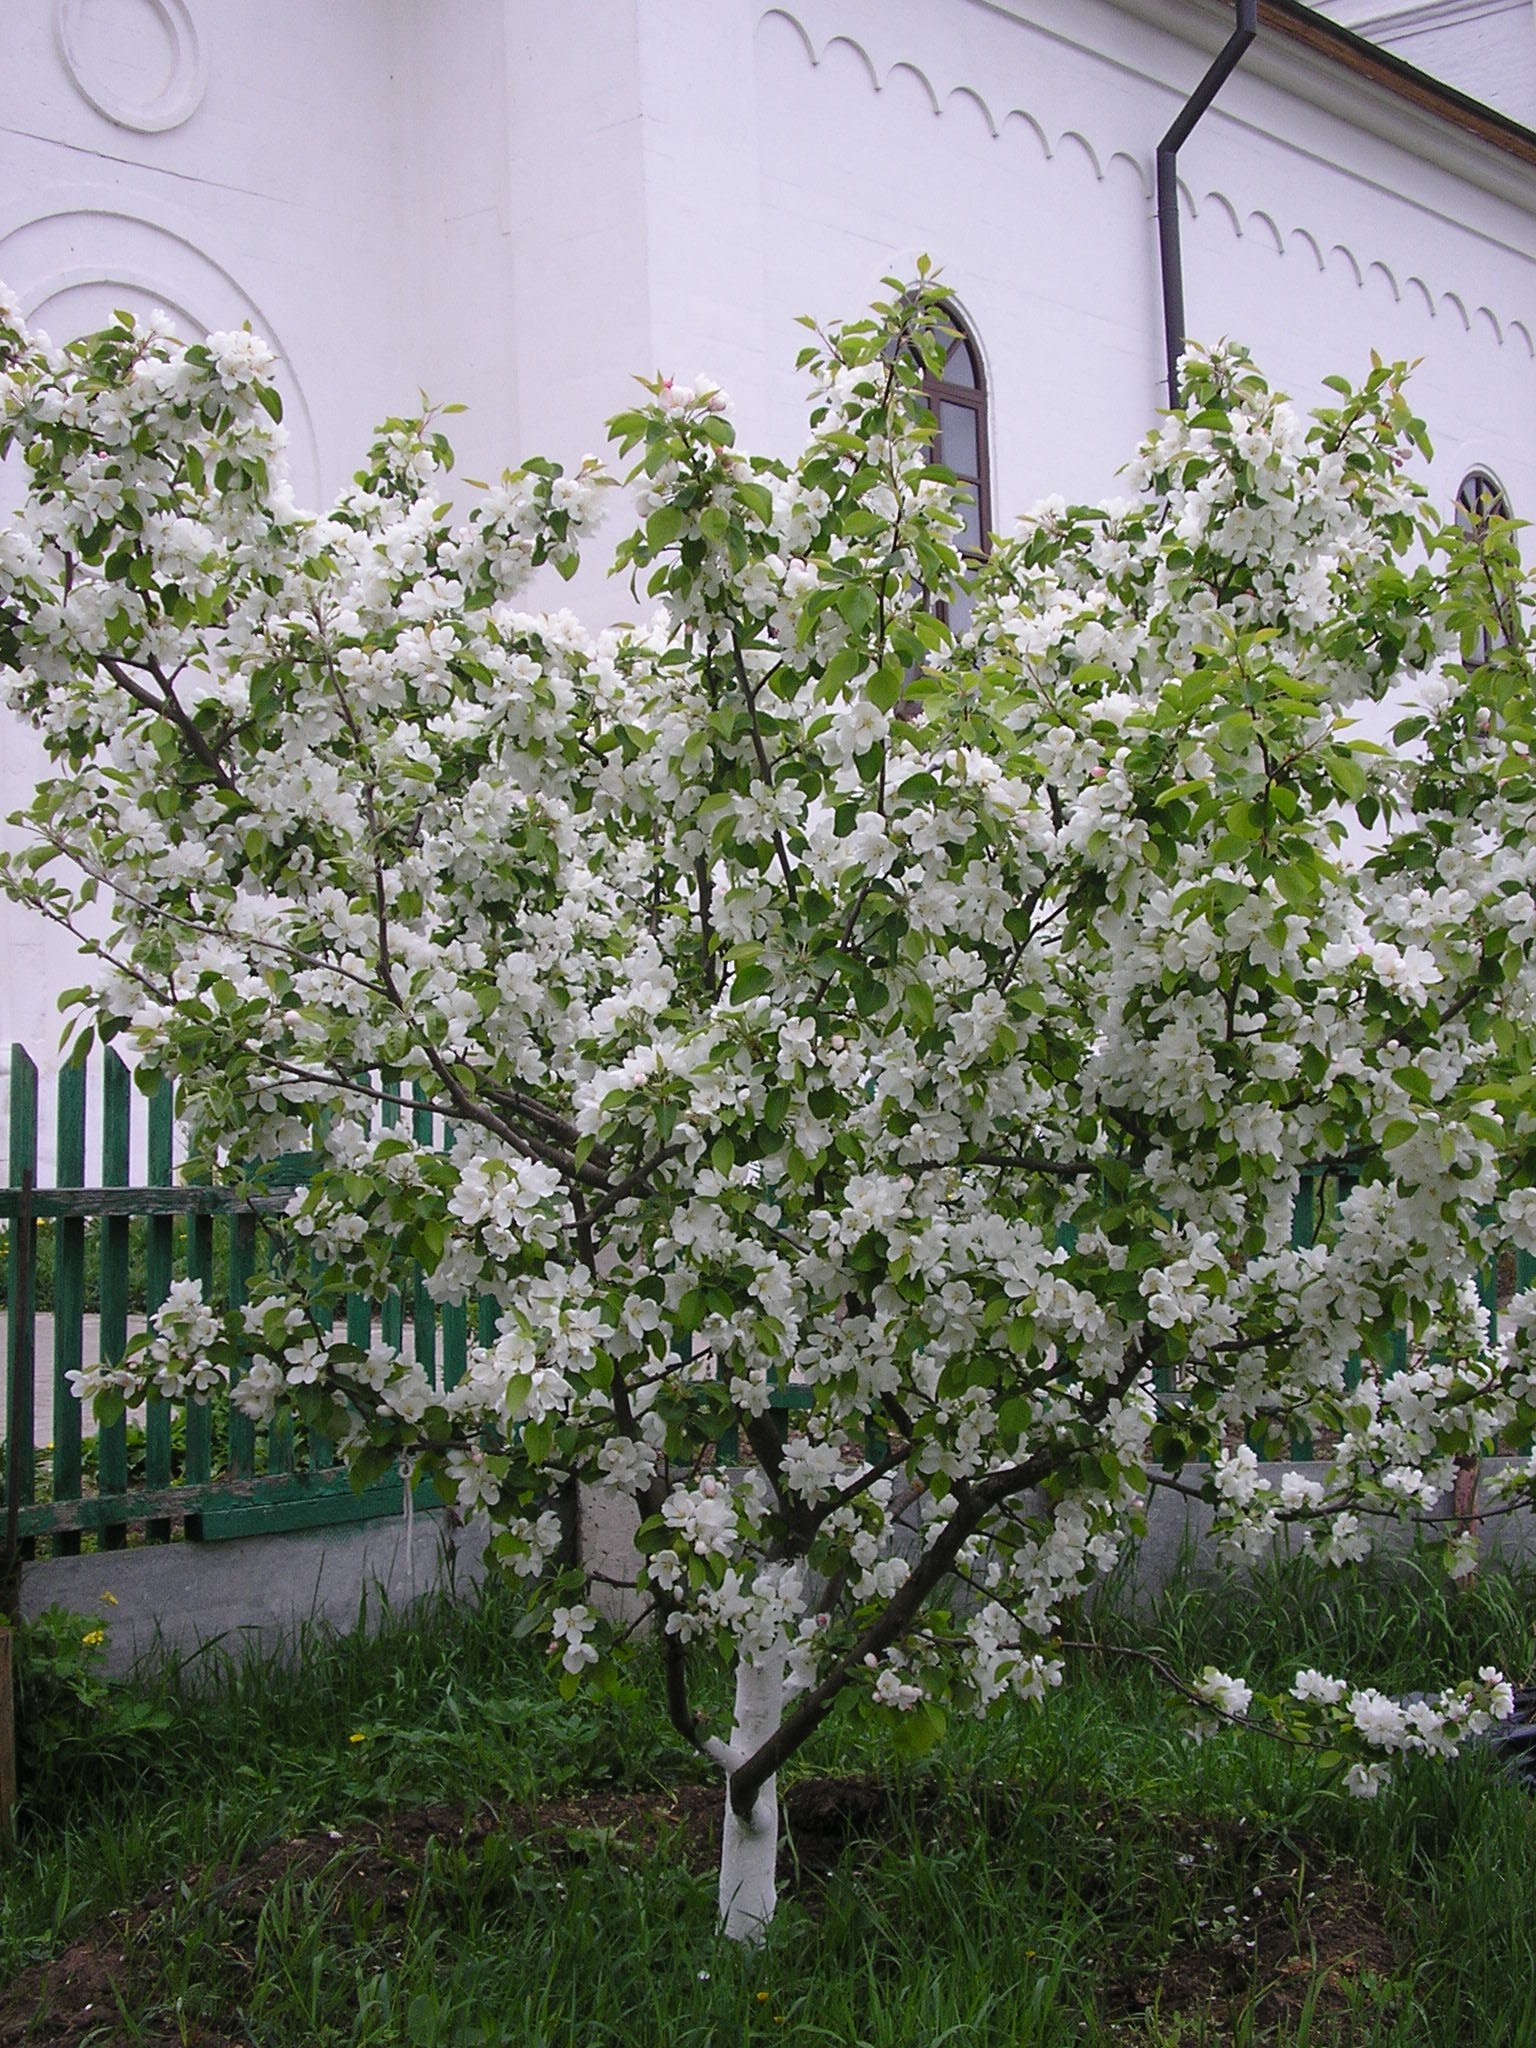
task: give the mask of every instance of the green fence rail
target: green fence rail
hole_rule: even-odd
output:
[[[5,1537],[30,1558],[45,1539],[54,1555],[77,1554],[89,1535],[101,1549],[122,1548],[134,1526],[151,1542],[202,1541],[359,1521],[400,1513],[403,1484],[391,1475],[356,1493],[330,1442],[282,1417],[260,1428],[220,1395],[207,1402],[148,1403],[141,1413],[89,1431],[68,1375],[97,1360],[109,1365],[123,1356],[134,1321],[152,1316],[178,1277],[200,1278],[205,1298],[240,1306],[291,1197],[296,1173],[269,1175],[278,1185],[256,1194],[175,1182],[176,1132],[169,1084],[147,1099],[141,1178],[134,1178],[132,1074],[110,1049],[91,1065],[71,1064],[57,1075],[53,1186],[39,1187],[39,1082],[35,1061],[15,1045],[9,1067],[8,1186],[0,1187],[0,1222],[6,1234],[6,1398],[3,1408]],[[434,1382],[452,1385],[466,1369],[468,1310],[434,1305],[418,1269],[381,1303],[349,1296],[345,1323],[353,1341],[400,1343],[409,1323],[416,1356]],[[99,1090],[99,1178],[88,1182],[87,1133],[92,1081]],[[40,1315],[51,1315],[52,1369],[41,1386],[36,1366]],[[477,1311],[478,1335],[494,1334],[495,1306],[482,1302]],[[414,1117],[418,1139],[435,1142],[434,1118],[424,1110]],[[416,1497],[430,1505],[436,1493],[426,1484]],[[39,1399],[51,1400],[51,1415],[38,1416]],[[383,1121],[397,1122],[399,1110],[385,1107]]]

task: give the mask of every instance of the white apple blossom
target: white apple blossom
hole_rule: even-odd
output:
[[[1375,1799],[1390,1778],[1390,1766],[1380,1763],[1367,1764],[1356,1762],[1349,1765],[1345,1773],[1344,1784],[1347,1791],[1355,1797],[1363,1799]]]
[[[1246,1714],[1253,1699],[1253,1689],[1241,1680],[1208,1665],[1193,1682],[1192,1690],[1224,1716],[1239,1718]]]
[[[1290,1689],[1298,1701],[1316,1701],[1326,1705],[1333,1705],[1343,1698],[1347,1688],[1345,1682],[1328,1676],[1314,1669],[1300,1670]]]

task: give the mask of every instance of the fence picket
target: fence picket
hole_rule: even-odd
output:
[[[232,1313],[246,1306],[255,1266],[255,1217],[247,1212],[234,1217],[230,1227],[227,1266],[227,1300]],[[255,1423],[231,1401],[228,1413],[228,1473],[232,1480],[245,1480],[254,1477],[256,1465]],[[232,1385],[238,1381],[237,1372],[230,1375]]]
[[[75,1501],[81,1499],[83,1475],[81,1403],[71,1393],[67,1375],[82,1368],[85,1291],[85,1218],[67,1217],[54,1221],[54,1306],[52,1495],[55,1501]],[[59,1186],[84,1186],[86,1153],[87,1069],[83,1059],[61,1069],[57,1082],[56,1177]],[[77,1555],[82,1547],[79,1531],[64,1531],[54,1538],[54,1555]]]
[[[169,1215],[151,1215],[145,1222],[145,1304],[150,1317],[165,1301],[170,1291],[174,1260],[174,1221]],[[172,1093],[169,1082],[163,1079],[149,1105],[147,1180],[151,1187],[170,1187],[173,1178],[174,1144]],[[172,1481],[171,1404],[160,1402],[151,1404],[146,1417],[146,1449],[145,1484],[152,1490],[167,1488]],[[169,1542],[173,1525],[165,1518],[149,1523],[146,1534],[150,1542]]]
[[[19,1510],[35,1500],[34,1326],[37,1226],[29,1216],[13,1223],[9,1232],[6,1400],[3,1414],[6,1439],[6,1494]],[[9,1171],[13,1186],[35,1179],[37,1156],[37,1069],[23,1048],[13,1044],[10,1067]],[[22,1556],[31,1557],[35,1546],[23,1542]]]
[[[467,1368],[469,1310],[467,1302],[444,1304],[439,1312],[442,1364],[442,1386],[450,1390],[460,1382]],[[445,1124],[441,1140],[441,1149],[446,1153],[452,1151],[454,1139],[452,1127]]]
[[[397,1351],[403,1346],[404,1306],[401,1290],[397,1288],[391,1290],[379,1305],[380,1339],[385,1346]],[[381,1125],[386,1132],[397,1130],[399,1123],[399,1108],[396,1100],[390,1099],[383,1102],[381,1110]],[[380,1071],[380,1092],[393,1098],[399,1084],[399,1076],[388,1069]]]
[[[437,1385],[436,1324],[436,1306],[427,1290],[426,1277],[419,1263],[413,1262],[411,1270],[411,1303],[413,1335],[416,1361],[433,1385]],[[415,1083],[412,1089],[419,1105],[412,1111],[412,1136],[425,1149],[431,1149],[434,1139],[434,1118],[431,1110],[421,1105],[421,1087]]]
[[[189,1485],[207,1485],[211,1479],[211,1453],[212,1417],[209,1402],[188,1401],[186,1417],[185,1479]],[[211,1301],[214,1294],[214,1221],[211,1215],[202,1214],[188,1217],[188,1277],[201,1282],[203,1300]],[[198,1536],[202,1530],[189,1521],[188,1536]]]
[[[310,1469],[316,1471],[329,1469],[336,1464],[335,1450],[330,1438],[318,1430],[310,1429],[307,1433],[308,1456]],[[311,1256],[309,1265],[312,1284],[317,1284],[323,1269],[323,1262]],[[334,1337],[336,1315],[334,1307],[329,1312],[329,1322],[325,1323],[316,1309],[316,1321]]]
[[[119,1362],[126,1348],[130,1275],[131,1227],[128,1215],[103,1218],[100,1247],[100,1349],[104,1365]],[[131,1165],[131,1076],[119,1056],[109,1049],[104,1055],[103,1084],[102,1185],[108,1187],[129,1186]],[[126,1427],[122,1418],[98,1429],[98,1489],[103,1496],[126,1494],[128,1487]],[[126,1527],[116,1523],[100,1533],[103,1549],[119,1549],[126,1544]]]
[[[347,1297],[346,1306],[347,1342],[366,1352],[371,1349],[373,1340],[373,1306],[365,1296],[351,1292]]]

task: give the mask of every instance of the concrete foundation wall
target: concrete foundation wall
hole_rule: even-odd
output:
[[[376,1625],[382,1616],[434,1592],[469,1593],[483,1577],[482,1538],[449,1526],[442,1515],[417,1513],[408,1536],[403,1519],[377,1521],[324,1531],[247,1538],[211,1544],[185,1542],[41,1561],[23,1568],[21,1611],[28,1619],[55,1605],[97,1618],[108,1631],[106,1669],[121,1676],[140,1658],[165,1650],[187,1659],[203,1655],[282,1655],[315,1623],[340,1632]]]
[[[182,1657],[285,1653],[312,1623],[346,1632],[431,1593],[471,1594],[484,1577],[483,1537],[450,1525],[442,1514],[416,1514],[409,1536],[402,1518],[332,1530],[250,1538],[214,1544],[181,1543],[37,1562],[23,1569],[22,1613],[30,1618],[53,1604],[100,1619],[109,1631],[108,1670],[121,1675],[143,1656],[167,1649]],[[1143,1595],[1154,1593],[1185,1563],[1215,1576],[1242,1569],[1219,1558],[1210,1536],[1212,1509],[1163,1485],[1153,1485],[1148,1512],[1149,1530],[1131,1562],[1132,1584]],[[585,1565],[610,1580],[633,1579],[635,1515],[629,1504],[586,1488],[578,1514]],[[1536,1513],[1525,1509],[1488,1518],[1481,1529],[1486,1558],[1536,1559]],[[592,1597],[617,1620],[633,1619],[637,1596],[613,1585],[598,1585]],[[1378,1548],[1401,1553],[1415,1541],[1411,1524],[1393,1525]],[[1326,1466],[1261,1467],[1268,1478],[1290,1469],[1321,1477]],[[1501,1459],[1484,1465],[1485,1475],[1500,1469]]]

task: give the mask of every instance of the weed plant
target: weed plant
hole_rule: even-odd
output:
[[[167,1724],[97,1777],[43,1763],[29,1779],[18,1842],[0,1865],[0,1984],[84,1941],[115,1911],[120,2011],[111,2040],[239,2039],[264,2044],[609,2044],[621,2048],[783,2042],[877,2048],[1099,2043],[1523,2048],[1536,2037],[1536,1831],[1528,1792],[1482,1748],[1450,1769],[1412,1768],[1377,1802],[1349,1802],[1302,1756],[1251,1737],[1226,1736],[1197,1748],[1146,1665],[1109,1647],[1150,1650],[1186,1670],[1212,1661],[1263,1683],[1285,1683],[1303,1661],[1399,1690],[1433,1686],[1487,1660],[1530,1675],[1536,1579],[1492,1570],[1460,1593],[1412,1562],[1334,1581],[1297,1562],[1237,1585],[1181,1580],[1150,1609],[1104,1599],[1083,1616],[1065,1687],[1044,1708],[956,1726],[939,1753],[902,1769],[852,1720],[834,1720],[782,1784],[790,1809],[807,1778],[878,1779],[890,1792],[872,1827],[836,1854],[808,1846],[763,1949],[747,1952],[716,1937],[712,1878],[664,1815],[702,1773],[661,1721],[647,1671],[615,1698],[562,1702],[515,1596],[495,1586],[476,1605],[430,1602],[367,1638],[309,1633],[284,1665],[219,1654],[142,1671],[133,1693]],[[644,1840],[608,1823],[609,1802],[625,1798],[662,1816]],[[542,1801],[542,1831],[514,1822]]]

